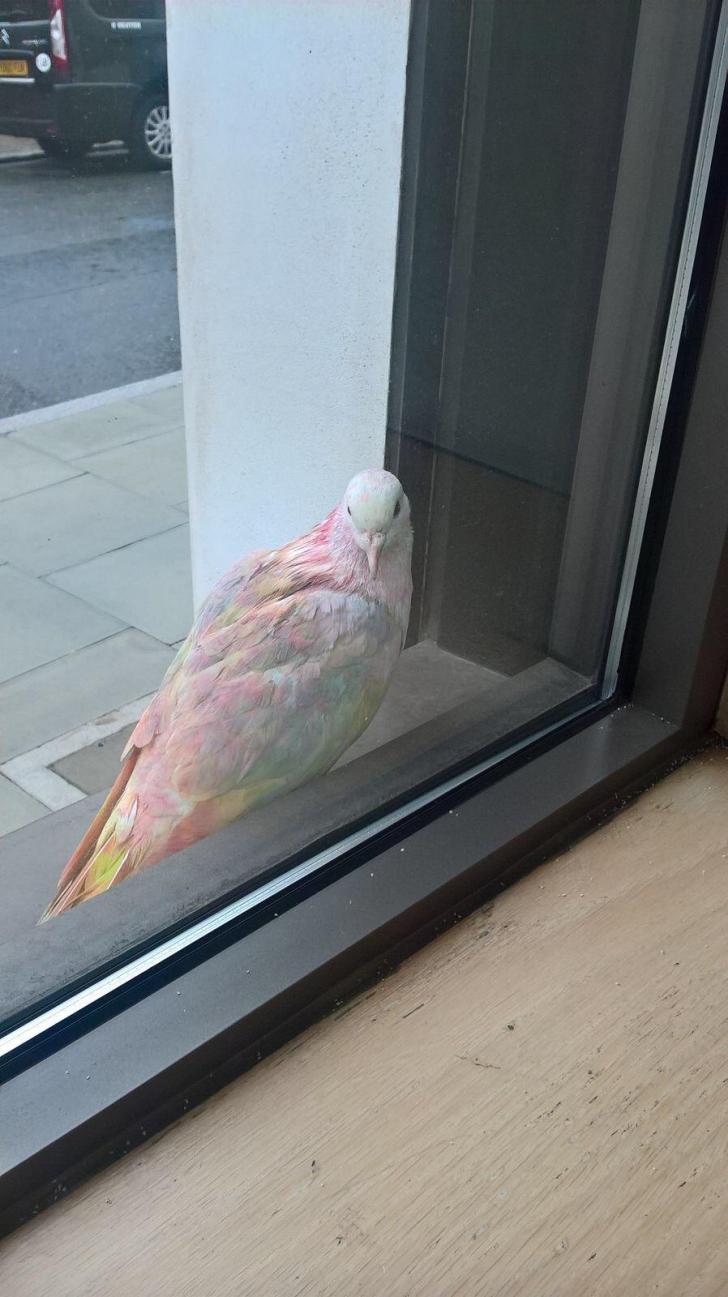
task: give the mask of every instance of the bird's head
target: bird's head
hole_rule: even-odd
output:
[[[356,544],[366,555],[372,577],[376,577],[382,552],[400,541],[408,541],[410,534],[410,509],[409,502],[399,481],[394,475],[382,469],[359,472],[350,482],[346,490],[341,507]]]

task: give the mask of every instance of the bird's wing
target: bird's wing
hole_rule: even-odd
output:
[[[293,594],[256,605],[237,623],[210,626],[190,650],[160,695],[153,725],[153,743],[162,758],[166,777],[181,797],[205,800],[248,785],[292,786],[332,764],[366,726],[380,703],[399,650],[399,630],[384,606],[354,595],[318,590]]]
[[[400,645],[400,629],[383,606],[356,596],[316,590],[258,605],[236,624],[212,624],[189,646],[137,727],[140,732],[114,789],[64,872],[55,897],[44,917],[49,918],[106,889],[145,866],[225,825],[249,808],[328,769],[366,726],[382,700]]]
[[[185,798],[209,799],[249,782],[265,782],[279,788],[327,768],[366,727],[381,701],[401,645],[400,630],[382,604],[310,581],[310,572],[289,560],[289,549],[247,556],[225,575],[206,600],[156,695],[133,732],[126,752],[146,747],[155,760],[141,763],[139,777],[156,775]]]
[[[243,811],[328,769],[363,730],[379,707],[401,647],[402,628],[384,605],[356,593],[333,589],[320,569],[312,571],[285,551],[248,556],[227,574],[205,602],[190,633],[167,672],[157,695],[138,722],[123,756],[123,773],[70,863],[47,916],[58,913],[238,817]]]
[[[224,629],[242,617],[248,607],[253,607],[260,598],[259,584],[250,579],[259,566],[263,554],[253,553],[236,563],[218,582],[202,604],[191,629],[166,671],[159,690],[141,716],[122,753],[122,762],[136,749],[147,747],[158,732],[171,697],[175,692],[174,683],[193,652],[209,657],[223,649]]]

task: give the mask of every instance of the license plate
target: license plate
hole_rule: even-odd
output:
[[[27,60],[23,59],[18,59],[14,60],[0,60],[0,77],[27,77],[29,74],[29,65]]]

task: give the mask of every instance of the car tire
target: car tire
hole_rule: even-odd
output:
[[[62,139],[54,136],[38,137],[37,142],[47,157],[63,163],[70,164],[79,160],[88,152],[91,146],[89,141]]]
[[[159,90],[145,95],[138,104],[133,115],[128,145],[133,162],[139,167],[158,170],[168,169],[171,165],[172,153],[168,97],[167,90]]]

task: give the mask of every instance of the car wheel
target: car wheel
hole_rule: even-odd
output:
[[[130,137],[128,142],[132,158],[136,164],[145,168],[158,169],[170,168],[172,156],[172,147],[169,108],[167,91],[159,90],[144,97],[137,107],[132,120]]]
[[[62,162],[71,163],[80,159],[87,153],[91,146],[88,141],[62,139],[54,136],[38,137],[37,142],[47,157]]]

